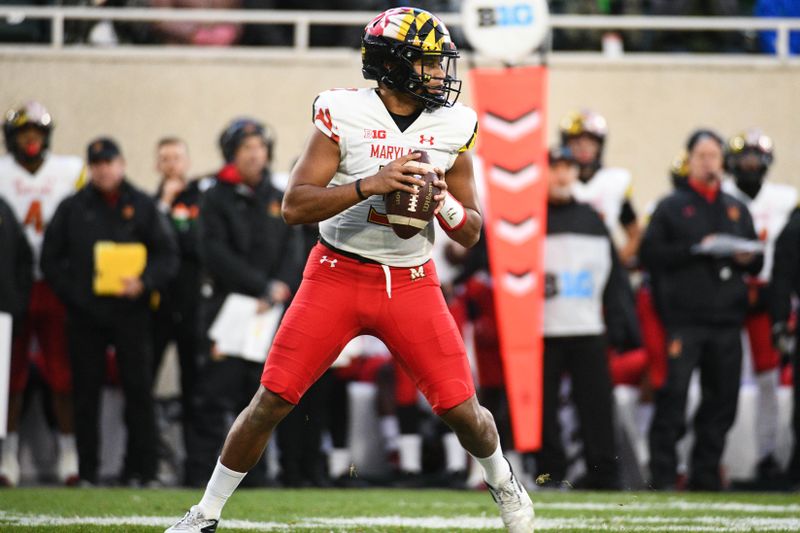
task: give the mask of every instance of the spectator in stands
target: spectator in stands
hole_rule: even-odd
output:
[[[198,344],[200,333],[197,311],[200,298],[200,270],[197,237],[197,222],[201,194],[211,183],[211,179],[188,180],[187,176],[190,164],[188,148],[184,141],[176,137],[165,137],[158,142],[156,154],[156,168],[161,177],[155,197],[159,210],[166,215],[177,239],[180,255],[180,265],[178,274],[160,294],[159,305],[154,317],[154,379],[157,374],[168,343],[175,341],[180,365],[181,405],[184,443],[192,415],[192,400],[197,371]]]
[[[800,18],[800,3],[796,0],[757,0],[753,10],[753,14],[758,17],[773,17]],[[774,54],[777,52],[777,32],[773,31],[763,31],[759,33],[759,39],[761,50],[767,53]],[[789,39],[789,49],[791,54],[800,54],[800,31],[791,31]]]
[[[800,298],[800,207],[793,212],[776,243],[772,273],[772,294],[770,314],[773,320],[773,342],[780,350],[783,356],[793,362],[794,403],[792,425],[794,441],[794,446],[787,474],[788,481],[793,485],[795,490],[800,489],[800,357],[798,353],[800,330],[795,324],[793,330],[790,326],[792,319],[792,298]]]
[[[9,43],[44,43],[50,40],[51,25],[47,19],[38,19],[12,15],[4,18],[0,19],[0,42]],[[19,5],[35,7],[44,7],[51,6],[56,3],[54,0],[0,0],[0,5]]]
[[[579,174],[579,163],[568,147],[551,150],[548,190],[547,234],[544,253],[545,285],[543,434],[542,448],[537,457],[538,474],[549,474],[552,480],[559,482],[565,479],[567,462],[562,443],[558,412],[558,398],[562,374],[568,372],[572,380],[571,394],[577,410],[587,466],[586,489],[615,489],[619,484],[612,418],[612,386],[607,357],[608,345],[623,353],[641,345],[639,327],[636,321],[631,288],[612,241],[600,216],[589,206],[576,201],[572,187]]]
[[[202,270],[200,316],[201,330],[207,332],[228,295],[236,293],[259,299],[261,308],[265,311],[272,306],[285,304],[299,283],[302,270],[302,240],[296,228],[290,228],[281,217],[282,192],[273,185],[268,167],[273,140],[270,130],[253,118],[241,118],[231,122],[220,136],[220,145],[226,164],[216,175],[216,183],[203,194],[198,222],[199,251]],[[263,365],[217,351],[209,338],[201,340],[201,367],[196,387],[195,416],[188,444],[186,481],[189,486],[199,486],[205,483],[215,466],[227,432],[236,414],[248,404],[252,393],[259,385]],[[264,485],[266,481],[266,466],[262,459],[261,465],[252,472],[252,485]]]
[[[8,433],[0,460],[0,478],[3,484],[16,485],[19,479],[18,444],[18,428],[22,411],[23,395],[28,385],[32,360],[31,349],[33,338],[38,342],[46,380],[51,392],[53,413],[58,430],[58,459],[56,475],[61,483],[72,483],[78,480],[78,460],[75,444],[71,377],[65,329],[65,308],[44,279],[38,265],[45,230],[61,201],[83,185],[85,178],[84,164],[80,157],[57,155],[49,150],[54,124],[52,115],[38,102],[29,102],[8,112],[3,127],[5,144],[8,154],[0,158],[0,193],[14,210],[17,220],[23,227],[34,254],[33,285],[24,323],[16,332],[13,345],[9,388]]]
[[[724,32],[715,31],[705,32],[676,32],[672,31],[662,33],[653,41],[653,48],[658,51],[673,51],[682,52],[691,51],[714,52],[741,52],[743,48],[743,37],[741,33],[728,31]],[[737,16],[743,14],[739,0],[650,0],[650,10],[652,15],[675,16]]]
[[[61,203],[46,231],[42,255],[42,269],[47,280],[67,307],[68,346],[73,375],[80,479],[87,484],[98,483],[100,393],[106,367],[105,362],[108,345],[114,346],[126,403],[125,418],[128,431],[128,440],[122,481],[131,484],[153,484],[156,479],[156,448],[157,440],[152,392],[152,351],[150,298],[152,291],[164,288],[178,270],[177,247],[170,231],[151,198],[133,186],[125,177],[125,162],[116,142],[105,136],[90,142],[87,152],[90,180],[88,185]],[[110,265],[101,273],[111,279],[112,288],[102,289],[98,283],[99,269],[95,258],[108,243],[139,244],[145,248],[142,274],[114,274],[115,267]]]
[[[153,24],[153,31],[166,44],[184,44],[214,46],[226,46],[237,44],[242,34],[243,28],[241,24],[224,22],[211,23],[187,21],[160,21]],[[151,7],[160,8],[193,8],[216,9],[239,9],[243,7],[242,0],[150,0]]]
[[[651,482],[654,489],[675,489],[677,478],[676,444],[683,433],[688,385],[694,368],[700,367],[703,397],[694,419],[696,440],[692,454],[689,487],[694,490],[719,490],[723,487],[719,468],[726,435],[735,418],[739,388],[742,353],[740,335],[748,306],[746,276],[758,274],[763,264],[763,257],[742,244],[714,247],[721,235],[753,241],[757,239],[751,216],[744,204],[720,190],[723,162],[723,140],[711,130],[698,130],[688,139],[688,177],[686,182],[658,204],[645,234],[640,254],[643,265],[657,278],[654,298],[667,332],[668,371],[665,385],[656,393],[656,410],[650,432]]]
[[[555,14],[588,15],[641,15],[645,8],[646,0],[555,0],[548,2],[550,11]],[[572,28],[570,29],[555,29],[554,34],[553,48],[557,50],[600,50],[603,38],[610,32]],[[641,32],[628,32],[624,35],[625,41],[624,48],[640,49],[642,37]]]

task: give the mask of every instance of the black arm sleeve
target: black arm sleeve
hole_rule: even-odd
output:
[[[626,198],[622,204],[621,209],[618,220],[620,224],[624,227],[636,222],[638,217],[636,212],[629,198]]]
[[[17,289],[17,300],[14,311],[15,318],[20,319],[24,316],[28,306],[33,279],[33,257],[31,248],[21,225],[16,220],[12,215],[9,219],[12,222],[16,236],[16,254],[15,277],[15,285]]]
[[[786,225],[776,241],[771,279],[770,315],[775,323],[786,322],[789,318],[791,310],[791,296],[794,290],[796,281],[800,272],[800,209],[795,209]]]
[[[634,294],[626,271],[622,265],[617,252],[609,235],[607,235],[610,245],[611,261],[612,267],[603,294],[603,303],[604,315],[609,345],[621,352],[627,351],[640,347],[642,343],[640,329],[636,313]]]
[[[206,194],[203,199],[198,220],[198,237],[200,256],[205,267],[211,275],[229,287],[240,287],[251,295],[261,295],[266,292],[268,283],[267,273],[251,266],[229,245],[225,217],[221,206],[216,202],[211,194]]]
[[[83,299],[78,292],[77,285],[73,281],[73,276],[70,268],[69,253],[69,229],[68,224],[70,212],[74,197],[69,197],[61,202],[46,228],[43,243],[40,264],[44,276],[48,283],[59,298],[65,305],[73,307],[86,307],[81,304]]]
[[[745,238],[753,240],[759,240],[755,230],[752,218],[748,209],[742,209],[743,215],[743,221],[745,225]],[[763,267],[764,263],[764,258],[763,254],[758,254],[749,264],[744,267],[745,269],[750,275],[755,276],[759,274]]]
[[[172,278],[177,274],[179,263],[178,249],[175,237],[165,217],[153,202],[151,208],[146,229],[147,233],[145,244],[147,248],[147,263],[141,278],[146,290],[157,290],[164,289]]]

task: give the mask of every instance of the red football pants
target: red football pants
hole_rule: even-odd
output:
[[[429,402],[435,413],[441,414],[465,401],[475,393],[464,345],[443,297],[433,262],[412,268],[399,268],[363,263],[341,255],[318,243],[309,256],[301,286],[282,322],[267,358],[261,380],[264,387],[295,405],[305,392],[331,365],[344,347],[354,337],[363,333],[380,338]]]
[[[71,393],[71,374],[67,349],[65,328],[66,314],[64,307],[50,288],[44,281],[38,281],[33,284],[28,312],[18,335],[14,337],[12,347],[10,390],[12,394],[23,393],[28,381],[30,364],[30,344],[32,337],[36,336],[41,352],[40,361],[44,377],[54,392],[64,394]]]

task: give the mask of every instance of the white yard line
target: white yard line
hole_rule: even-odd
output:
[[[800,518],[762,517],[651,517],[612,515],[607,517],[537,518],[537,531],[555,531],[575,528],[596,531],[711,532],[725,531],[734,532],[782,531],[795,532],[800,530]],[[223,520],[221,524],[224,530],[233,529],[259,531],[288,531],[299,528],[318,529],[340,528],[344,530],[377,527],[392,527],[437,529],[454,531],[460,529],[489,530],[503,528],[499,518],[471,516],[439,517],[431,516],[425,517],[380,516],[376,517],[318,518],[303,518],[290,523],[229,519]],[[80,525],[117,526],[126,525],[164,527],[174,523],[176,517],[66,517],[47,515],[31,515],[11,513],[0,511],[0,524],[31,527]]]
[[[769,513],[778,514],[793,514],[800,515],[800,505],[796,504],[779,505],[769,504],[754,504],[730,502],[689,502],[681,500],[670,500],[663,502],[643,502],[631,501],[623,496],[620,498],[620,502],[607,502],[603,503],[587,502],[537,502],[533,492],[534,505],[536,509],[559,510],[577,510],[600,511],[634,512],[671,511],[677,510],[686,511],[711,512]]]

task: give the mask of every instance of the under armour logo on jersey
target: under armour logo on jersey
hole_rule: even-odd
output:
[[[425,265],[422,265],[416,268],[411,267],[409,270],[410,270],[410,276],[412,281],[415,281],[424,277],[425,277],[424,266]]]
[[[334,268],[338,260],[339,259],[328,259],[327,254],[320,259],[320,264],[327,263],[325,262],[329,263],[331,268]]]
[[[432,146],[434,143],[434,136],[428,137],[427,138],[424,134],[420,134],[420,139],[418,143],[423,144],[427,143]]]

